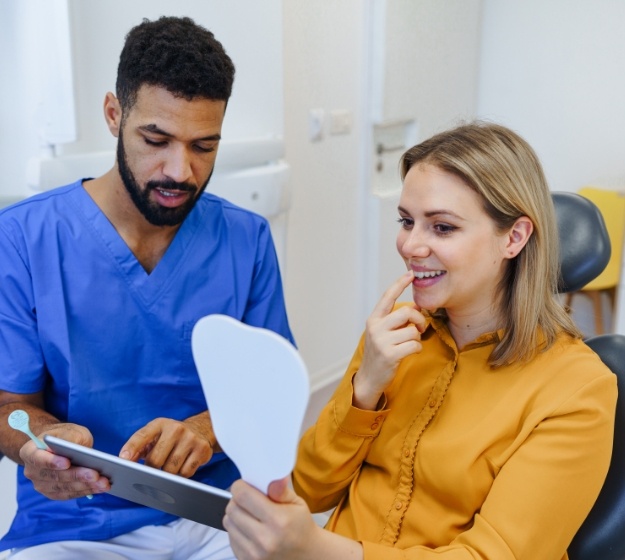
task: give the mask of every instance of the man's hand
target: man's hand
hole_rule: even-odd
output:
[[[24,475],[33,482],[34,488],[43,495],[54,500],[64,500],[78,498],[108,491],[110,487],[110,481],[93,469],[72,466],[69,459],[54,454],[48,451],[38,449],[30,439],[20,450],[20,457],[24,464]],[[91,433],[84,427],[74,424],[62,423],[45,426],[37,435],[41,439],[47,434],[88,447],[93,446],[93,439]]]
[[[133,434],[120,451],[120,457],[134,461],[144,459],[146,465],[189,478],[196,472],[198,468],[209,461],[215,451],[219,451],[212,428],[212,424],[208,411],[181,421],[164,418],[157,418]]]

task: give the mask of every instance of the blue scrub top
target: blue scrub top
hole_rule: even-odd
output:
[[[18,393],[45,392],[47,410],[61,420],[87,426],[94,436],[94,447],[116,455],[132,433],[158,416],[182,420],[208,408],[192,357],[190,342],[192,329],[199,318],[212,313],[226,314],[251,325],[271,329],[293,342],[287,319],[278,264],[267,220],[205,192],[182,224],[165,255],[149,275],[79,182],[33,197],[0,212],[0,390]],[[50,501],[36,491],[18,468],[18,512],[9,533],[0,541],[0,550],[66,539],[104,540],[149,524],[167,523],[175,517],[103,493],[89,500]],[[240,475],[225,454],[217,454],[194,478],[225,489]]]

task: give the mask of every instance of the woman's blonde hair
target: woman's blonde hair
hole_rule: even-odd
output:
[[[532,221],[534,229],[529,241],[516,258],[510,260],[500,286],[500,326],[505,333],[491,354],[488,362],[494,367],[530,359],[539,351],[551,347],[559,333],[564,332],[575,338],[581,338],[580,332],[556,296],[559,277],[558,233],[553,203],[541,164],[532,148],[517,134],[504,126],[476,121],[438,134],[406,151],[400,161],[402,181],[413,164],[427,163],[457,176],[482,197],[484,209],[501,232],[508,231],[519,217],[526,216]]]

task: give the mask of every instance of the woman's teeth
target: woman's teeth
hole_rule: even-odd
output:
[[[427,278],[431,278],[442,275],[445,272],[440,270],[439,271],[421,272],[414,272],[414,274],[415,278],[420,279]]]

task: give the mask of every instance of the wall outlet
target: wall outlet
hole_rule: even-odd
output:
[[[330,114],[330,134],[334,135],[349,134],[352,128],[352,115],[351,111],[345,110],[333,110]]]

